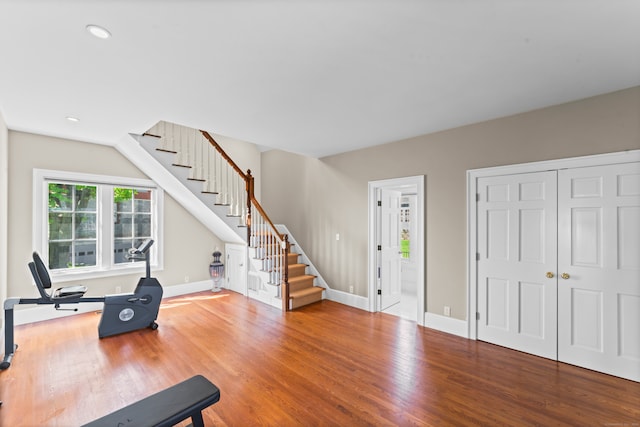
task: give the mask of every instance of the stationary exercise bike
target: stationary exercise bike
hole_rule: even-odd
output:
[[[150,269],[149,250],[155,241],[148,239],[136,248],[130,249],[126,256],[132,260],[145,260],[146,268],[146,276],[140,279],[133,293],[125,294],[107,295],[103,297],[83,297],[87,290],[86,286],[73,286],[58,288],[52,294],[48,293],[52,285],[48,270],[37,252],[33,252],[33,260],[28,265],[40,294],[40,298],[9,298],[4,302],[5,322],[5,354],[0,366],[2,370],[9,368],[13,357],[18,346],[14,342],[14,305],[21,304],[54,305],[56,310],[64,310],[61,305],[70,304],[103,302],[104,306],[98,328],[98,334],[101,338],[145,328],[155,330],[159,327],[156,322],[163,293],[163,289],[157,279],[150,277]]]

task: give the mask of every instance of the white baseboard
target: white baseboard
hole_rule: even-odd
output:
[[[72,311],[65,311],[55,310],[52,305],[42,305],[26,308],[19,308],[19,305],[15,307],[14,314],[14,324],[19,325],[65,317],[90,312],[100,311],[103,307],[103,303],[99,302],[91,302],[93,303],[70,304],[64,304],[61,308],[77,308],[78,312]],[[163,287],[163,299],[166,298],[205,291],[212,289],[212,283],[210,280],[202,281]]]
[[[426,312],[424,318],[424,326],[432,329],[466,338],[468,338],[468,330],[466,321],[444,316],[432,313]]]
[[[19,325],[69,316],[89,312],[100,311],[103,307],[103,303],[83,303],[75,305],[64,305],[70,308],[78,308],[78,312],[54,310],[51,305],[46,305],[20,309],[16,308],[14,312],[14,319],[15,325]],[[424,326],[461,337],[468,338],[466,321],[427,312],[424,317]],[[369,312],[369,303],[368,298],[333,289],[328,289],[324,298],[340,303]],[[202,281],[163,287],[163,298],[167,298],[210,290],[212,286],[211,280]]]
[[[349,306],[367,311],[369,311],[369,303],[368,298],[352,294],[346,292],[333,289],[326,289],[325,294],[326,299],[347,305]]]
[[[19,325],[60,318],[91,312],[102,310],[103,306],[103,303],[97,302],[89,302],[91,303],[71,304],[65,304],[61,305],[61,308],[66,310],[73,309],[77,309],[77,311],[69,311],[55,310],[53,305],[39,305],[35,307],[24,308],[22,309],[16,306],[14,312],[14,324]]]
[[[213,286],[213,282],[210,280],[204,280],[206,281],[193,282],[189,283],[170,286],[163,287],[163,299],[166,298],[188,294],[211,290]]]

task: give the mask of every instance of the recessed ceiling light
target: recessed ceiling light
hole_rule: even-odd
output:
[[[96,25],[91,24],[86,26],[86,28],[88,32],[96,37],[103,39],[107,39],[107,38],[111,37],[111,33],[106,29],[97,25]]]
[[[67,116],[66,118],[67,120],[75,123],[81,121],[77,118],[72,116]]]

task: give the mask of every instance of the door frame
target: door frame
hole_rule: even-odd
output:
[[[425,326],[425,293],[426,289],[425,274],[425,175],[408,177],[371,181],[368,184],[368,304],[370,313],[378,311],[377,278],[377,252],[376,241],[379,219],[377,213],[377,194],[379,189],[386,188],[395,188],[407,186],[415,187],[417,198],[416,205],[417,211],[415,216],[417,241],[415,248],[417,262],[417,325]]]
[[[477,247],[477,179],[483,177],[506,175],[564,169],[635,162],[640,161],[640,150],[628,150],[628,151],[576,157],[486,168],[467,170],[467,331],[469,339],[477,340],[477,303]]]

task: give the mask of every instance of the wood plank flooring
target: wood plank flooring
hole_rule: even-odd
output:
[[[640,384],[487,344],[444,334],[386,314],[365,312],[326,300],[287,314],[229,291],[216,294],[207,292],[165,300],[160,310],[158,331],[147,329],[100,340],[97,336],[98,315],[94,313],[15,327],[18,350],[9,369],[0,373],[0,426],[78,426],[199,373],[221,388],[221,400],[203,413],[206,425],[227,426],[432,426],[528,426],[640,426]]]

